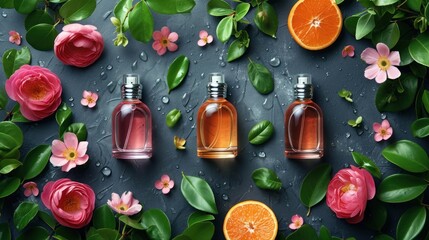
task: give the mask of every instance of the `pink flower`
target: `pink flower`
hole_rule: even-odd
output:
[[[79,67],[86,67],[90,65],[96,61],[101,55],[104,47],[104,43],[102,35],[98,32],[96,27],[92,25],[83,25],[76,23],[64,25],[62,32],[56,37],[54,44],[54,52],[58,59],[65,64],[74,66]]]
[[[26,197],[30,197],[31,195],[36,196],[38,196],[39,192],[39,190],[37,186],[37,183],[30,181],[23,184],[24,189],[25,187],[24,194]]]
[[[367,48],[362,52],[361,57],[366,63],[371,65],[366,68],[364,74],[367,79],[375,79],[376,83],[381,83],[385,82],[387,78],[392,79],[396,79],[401,76],[401,73],[397,67],[400,63],[400,55],[398,51],[390,51],[387,45],[383,43],[378,43],[376,46],[377,50],[371,48]]]
[[[41,196],[42,201],[45,206],[50,209],[55,219],[62,225],[68,227],[77,229],[86,226],[91,220],[95,203],[95,194],[91,187],[85,184],[73,181],[65,177],[54,182],[50,181],[44,187]]]
[[[90,91],[84,90],[83,93],[83,98],[81,100],[81,104],[84,106],[88,106],[89,108],[93,108],[95,106],[98,99],[98,94]]]
[[[176,32],[170,32],[170,29],[165,26],[161,28],[161,31],[154,31],[153,33],[153,37],[154,41],[152,45],[153,49],[158,52],[156,53],[161,56],[165,54],[167,50],[167,49],[172,52],[176,51],[178,48],[177,44],[173,43],[177,41],[179,36]]]
[[[354,54],[355,49],[354,46],[350,45],[348,45],[344,47],[342,51],[342,57],[344,58],[348,56],[350,57],[354,57],[355,52]]]
[[[289,224],[289,228],[293,230],[299,229],[303,224],[304,221],[302,217],[296,214],[292,216],[291,221],[292,223]]]
[[[200,47],[207,45],[205,44],[210,44],[213,40],[213,36],[208,34],[208,32],[204,30],[201,30],[199,33],[200,40],[198,42],[198,46],[202,46]]]
[[[373,125],[373,129],[375,133],[374,137],[375,141],[379,142],[382,140],[387,140],[392,136],[393,132],[393,130],[388,120],[383,120],[381,124],[376,122]]]
[[[368,171],[364,169],[360,169],[352,165],[350,169],[342,169],[332,178],[328,186],[326,200],[327,204],[335,213],[338,218],[345,218],[348,222],[353,224],[361,222],[364,216],[364,212],[366,208],[367,201],[373,198],[376,190],[374,180]]]
[[[163,194],[168,194],[170,191],[174,186],[174,181],[169,179],[171,178],[167,175],[162,175],[160,180],[157,180],[155,183],[155,188],[162,191]]]
[[[20,45],[21,43],[21,35],[17,32],[13,30],[11,31],[9,31],[9,42],[14,43],[12,44]]]
[[[60,80],[57,75],[51,72],[49,69],[38,66],[23,65],[11,75],[9,79],[7,79],[5,85],[6,91],[9,97],[20,104],[20,110],[24,117],[32,121],[37,121],[47,117],[54,113],[61,103],[61,98],[62,88]]]
[[[88,143],[87,141],[81,141],[79,144],[76,134],[67,131],[64,135],[64,142],[59,140],[53,140],[52,145],[52,154],[54,154],[50,157],[50,161],[55,167],[62,166],[61,170],[67,172],[78,165],[84,164],[88,161],[89,157],[86,153],[87,149]]]
[[[139,213],[142,209],[142,205],[140,205],[138,200],[133,198],[133,196],[132,192],[128,191],[129,192],[124,192],[121,197],[116,193],[112,193],[111,195],[112,199],[107,201],[108,206],[118,213],[120,214],[129,215],[133,215]]]

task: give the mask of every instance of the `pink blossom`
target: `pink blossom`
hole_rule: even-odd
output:
[[[160,180],[157,180],[155,183],[155,188],[162,191],[163,194],[168,194],[170,191],[174,186],[174,181],[170,179],[171,178],[167,175],[162,175]]]
[[[387,140],[391,137],[393,133],[393,129],[390,125],[389,121],[385,119],[386,120],[383,120],[381,124],[376,122],[373,125],[373,129],[375,133],[374,137],[375,141],[379,142],[382,140]]]
[[[37,183],[30,181],[23,184],[24,189],[25,187],[24,194],[26,197],[30,197],[31,195],[36,196],[38,196],[39,192],[39,190],[37,186]]]
[[[210,44],[213,40],[213,36],[208,34],[208,32],[204,30],[201,30],[199,33],[200,40],[199,40],[197,44],[199,45],[197,46],[202,46],[200,47],[207,45],[205,44]]]
[[[292,223],[289,224],[289,228],[293,230],[299,229],[303,224],[304,222],[303,218],[299,215],[296,214],[292,216],[291,221]]]
[[[11,31],[9,31],[9,42],[14,43],[12,44],[20,45],[21,43],[21,35],[17,32],[13,30]]]
[[[139,213],[142,209],[142,205],[140,205],[138,200],[133,198],[133,196],[132,192],[128,191],[129,192],[124,192],[121,197],[116,193],[112,193],[111,196],[112,199],[107,201],[108,206],[118,213],[120,214],[129,215],[133,215]]]
[[[355,49],[354,46],[350,45],[348,45],[344,47],[342,51],[342,57],[344,58],[348,56],[350,57],[354,57],[355,53],[355,51],[354,53]]]
[[[362,221],[364,217],[364,212],[366,208],[367,201],[372,199],[375,195],[376,190],[374,180],[368,171],[364,169],[360,169],[352,165],[351,168],[340,170],[331,180],[328,186],[326,198],[326,202],[329,208],[335,213],[338,218],[343,218],[347,220],[347,222],[354,224]]]
[[[61,170],[67,172],[78,165],[84,164],[88,161],[89,157],[86,153],[87,149],[88,143],[87,141],[83,141],[79,142],[76,134],[67,131],[64,135],[64,142],[60,140],[53,140],[52,145],[52,154],[50,161],[55,167],[62,166]]]
[[[172,52],[176,51],[178,48],[177,44],[173,43],[177,41],[179,37],[177,33],[175,32],[170,32],[170,29],[165,26],[161,28],[161,31],[154,31],[153,33],[153,37],[154,41],[152,45],[153,49],[158,52],[156,53],[161,56],[165,54],[167,50],[167,49]]]
[[[44,187],[41,196],[42,201],[45,206],[50,209],[55,219],[62,225],[68,227],[77,229],[86,226],[91,221],[95,203],[95,194],[91,187],[86,184],[76,182],[66,178],[62,178],[54,182],[50,181]]]
[[[83,93],[83,98],[81,100],[81,105],[86,106],[90,107],[88,108],[93,108],[95,106],[98,99],[98,94],[90,91],[84,90]]]
[[[390,51],[387,45],[383,43],[378,43],[376,46],[377,50],[372,48],[367,48],[362,52],[361,57],[367,64],[371,64],[365,70],[364,76],[368,79],[375,79],[376,83],[381,83],[385,82],[387,78],[392,79],[396,79],[400,77],[401,73],[397,67],[400,63],[400,55],[398,51]]]

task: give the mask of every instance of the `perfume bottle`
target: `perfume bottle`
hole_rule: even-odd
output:
[[[298,159],[320,159],[324,153],[323,115],[319,106],[312,101],[313,89],[311,82],[311,75],[307,74],[298,74],[294,80],[294,95],[295,99],[287,109],[285,115],[285,120],[284,124],[285,128],[285,155],[287,158]]]
[[[203,103],[199,109],[197,117],[197,156],[201,158],[222,159],[231,158],[235,158],[238,152],[237,129],[237,113],[235,107],[230,102],[226,100],[227,92],[227,86],[225,82],[223,74],[219,73],[211,73],[209,76],[209,82],[207,87],[208,91],[208,99]]]
[[[135,74],[127,74],[123,76],[122,92],[122,101],[114,108],[112,115],[112,151],[113,157],[120,159],[149,159],[152,155],[152,124],[151,113],[148,107],[140,101],[142,87],[139,80],[139,75]]]

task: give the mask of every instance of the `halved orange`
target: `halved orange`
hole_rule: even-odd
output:
[[[292,8],[289,14],[288,21],[288,29],[294,40],[302,47],[309,50],[318,50],[323,49],[331,45],[338,37],[342,28],[342,15],[340,10],[334,0],[299,0]]]
[[[248,201],[240,202],[231,208],[228,212],[224,220],[223,230],[225,238],[228,240],[274,240],[276,237],[278,229],[278,224],[276,216],[270,208],[261,202],[250,200]]]

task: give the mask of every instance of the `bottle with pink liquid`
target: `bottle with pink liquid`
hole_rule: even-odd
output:
[[[139,75],[135,74],[127,74],[123,76],[122,95],[122,101],[114,108],[112,115],[112,151],[113,157],[120,159],[147,159],[152,157],[152,122],[151,113],[149,109],[140,99],[142,92],[142,87],[139,79]]]

